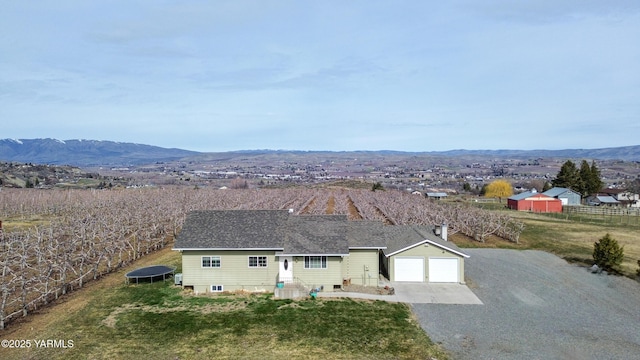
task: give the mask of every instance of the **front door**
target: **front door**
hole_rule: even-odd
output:
[[[291,256],[279,256],[279,281],[287,283],[293,283],[293,260]]]

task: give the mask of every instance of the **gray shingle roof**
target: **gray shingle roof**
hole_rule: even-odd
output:
[[[382,222],[367,220],[358,220],[348,222],[347,237],[348,244],[350,248],[386,248],[386,237],[385,226]]]
[[[188,214],[184,225],[175,242],[174,249],[283,249],[284,227],[289,217],[288,210],[212,210],[208,211],[193,211]]]
[[[284,246],[283,254],[288,255],[348,255],[349,251],[348,244],[346,240],[347,227],[348,223],[346,215],[314,215],[312,216],[304,215],[302,216],[291,216],[288,222]]]
[[[436,238],[436,236],[433,231],[433,227],[413,225],[407,225],[405,226],[386,226],[385,229],[386,229],[387,249],[383,250],[384,254],[387,255],[392,254],[402,249],[410,247],[427,239]]]
[[[424,242],[428,242],[443,249],[457,253],[465,257],[469,257],[452,242],[444,240],[435,234],[433,226],[415,225],[406,225],[402,226],[385,226],[387,233],[387,249],[382,250],[386,257],[394,254],[403,249],[408,249]]]
[[[197,249],[273,249],[289,255],[349,255],[349,248],[372,248],[383,249],[386,256],[399,250],[413,246],[426,240],[441,247],[462,253],[453,243],[444,241],[434,234],[434,228],[430,226],[408,225],[392,226],[373,221],[348,221],[347,215],[304,215],[300,216],[290,215],[287,210],[211,210],[207,211],[194,211],[188,214],[184,225],[175,242],[174,249],[178,250]]]

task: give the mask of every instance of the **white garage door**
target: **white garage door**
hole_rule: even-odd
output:
[[[458,263],[459,259],[455,258],[429,258],[429,282],[458,282]]]
[[[395,271],[394,275],[395,281],[401,281],[424,282],[424,258],[411,258],[395,257]]]

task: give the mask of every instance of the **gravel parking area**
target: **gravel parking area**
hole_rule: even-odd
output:
[[[485,305],[458,305],[412,304],[413,309],[421,325],[433,341],[441,343],[452,355],[453,359],[640,359],[640,283],[627,278],[590,273],[586,268],[570,264],[554,255],[540,251],[524,251],[493,249],[464,249],[471,257],[465,261],[469,287]]]

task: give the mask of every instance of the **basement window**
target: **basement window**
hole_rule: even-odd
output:
[[[223,285],[211,285],[211,292],[223,292]]]

